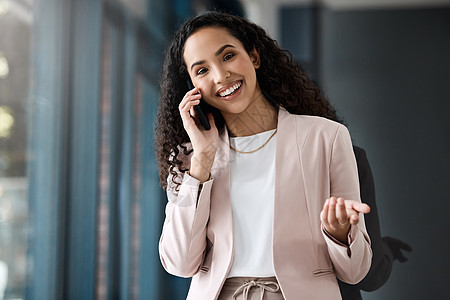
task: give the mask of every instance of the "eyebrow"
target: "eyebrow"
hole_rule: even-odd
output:
[[[229,47],[234,48],[236,47],[230,44],[226,44],[221,47],[215,52],[215,56],[217,56],[221,54],[225,49]],[[192,70],[194,66],[203,64],[204,63],[206,62],[203,60],[200,61],[194,62],[191,66],[191,70]]]

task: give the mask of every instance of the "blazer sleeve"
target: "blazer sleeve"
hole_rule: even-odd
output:
[[[193,277],[199,270],[204,258],[206,246],[206,237],[207,223],[209,218],[211,189],[213,181],[212,179],[202,184],[196,179],[185,173],[178,193],[174,188],[175,185],[169,177],[168,181],[167,194],[168,200],[165,211],[166,215],[159,243],[159,253],[162,264],[166,271],[171,274],[182,277]]]
[[[371,263],[372,254],[369,237],[366,230],[363,214],[360,214],[360,222],[356,225],[352,225],[348,237],[348,246],[343,244],[328,236],[324,230],[322,230],[335,271],[338,278],[346,283],[355,284],[362,280],[369,270]],[[332,146],[330,164],[330,192],[331,196],[342,197],[347,200],[353,200],[360,201],[360,194],[357,167],[349,133],[345,126],[340,125],[338,129]]]

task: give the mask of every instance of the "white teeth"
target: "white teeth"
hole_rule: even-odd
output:
[[[229,95],[239,88],[241,86],[241,82],[239,82],[237,83],[225,91],[218,94],[220,94],[220,96],[225,97]]]

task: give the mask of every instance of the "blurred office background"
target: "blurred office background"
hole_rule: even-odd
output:
[[[165,197],[159,185],[153,147],[153,130],[158,97],[158,78],[164,50],[173,30],[187,18],[207,9],[217,8],[245,16],[264,27],[285,48],[289,49],[297,62],[303,64],[346,121],[355,144],[365,148],[374,173],[382,234],[397,237],[412,245],[414,249],[406,263],[395,262],[389,281],[378,291],[363,294],[364,299],[448,299],[450,259],[450,203],[448,199],[450,178],[450,0],[329,0],[325,1],[289,0],[162,0],[0,0],[0,299],[52,300],[57,299],[184,299],[190,281],[167,275],[160,265],[157,246],[164,215]]]

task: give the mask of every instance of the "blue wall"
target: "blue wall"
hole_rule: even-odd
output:
[[[308,41],[317,61],[317,80],[328,97],[348,124],[354,143],[365,148],[374,174],[377,196],[377,202],[382,234],[397,237],[412,245],[413,252],[407,254],[409,261],[402,264],[396,261],[390,279],[382,288],[375,292],[363,294],[364,299],[448,299],[448,290],[450,262],[450,224],[448,215],[450,204],[447,197],[450,180],[450,120],[448,112],[450,108],[450,8],[437,9],[381,10],[334,10],[320,9],[318,15],[318,41]],[[291,29],[282,33],[284,40],[297,38],[290,35]]]

